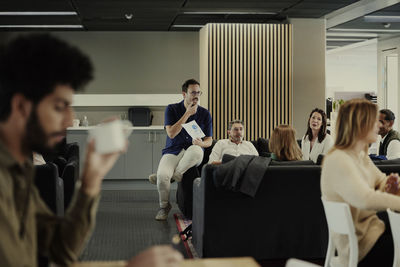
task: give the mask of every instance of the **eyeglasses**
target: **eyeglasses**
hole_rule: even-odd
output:
[[[194,91],[190,93],[192,96],[198,96],[196,95],[201,96],[202,95],[202,91]]]

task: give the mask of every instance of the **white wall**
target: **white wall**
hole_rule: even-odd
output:
[[[307,121],[309,114],[313,108],[317,107],[325,109],[325,23],[325,19],[291,19],[290,21],[293,25],[293,125],[297,132],[297,138],[301,138],[307,130]]]
[[[326,97],[334,97],[334,92],[341,92],[345,91],[356,92],[360,91],[365,92],[372,92],[377,93],[377,43],[373,42],[363,46],[346,49],[338,49],[327,52],[326,59]]]
[[[378,98],[378,104],[380,108],[385,108],[384,89],[384,63],[385,61],[384,54],[390,53],[390,51],[397,51],[398,54],[400,50],[400,37],[393,38],[382,40],[378,40],[377,65],[378,65],[377,70],[377,74],[378,78],[377,82]],[[397,84],[400,85],[400,73],[398,75],[398,80]],[[400,72],[400,60],[398,60],[398,71]],[[398,103],[400,103],[400,99],[397,99]],[[400,114],[394,114],[398,116]],[[397,96],[400,97],[400,94]]]
[[[56,34],[76,45],[89,54],[96,68],[95,79],[88,87],[86,91],[88,93],[180,93],[183,82],[190,78],[199,78],[199,62],[198,58],[199,50],[198,32],[83,32],[65,32]]]
[[[78,47],[91,58],[95,69],[94,80],[86,87],[85,91],[78,93],[93,94],[181,94],[181,86],[185,80],[192,78],[199,79],[199,34],[195,32],[74,32],[55,32],[51,33]],[[127,107],[109,107],[105,108],[94,107],[90,108],[75,108],[77,118],[81,119],[87,115],[90,124],[95,124],[110,116],[119,116],[127,113]],[[152,108],[154,116],[153,124],[162,125],[164,120],[164,108]],[[26,34],[22,32],[0,33],[0,43],[5,42],[19,34]]]
[[[55,32],[51,33],[78,47],[91,58],[95,68],[94,79],[82,93],[105,94],[142,94],[149,93],[153,94],[174,93],[180,93],[183,82],[191,78],[199,79],[199,37],[197,32],[86,32],[80,31],[76,32]],[[6,39],[14,36],[20,32],[6,35],[0,35],[0,39]]]

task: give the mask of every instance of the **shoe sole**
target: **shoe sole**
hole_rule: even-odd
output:
[[[155,220],[160,221],[166,221],[168,219],[168,215],[172,208],[172,206],[170,206],[168,210],[167,215],[164,217],[158,217],[156,214]]]

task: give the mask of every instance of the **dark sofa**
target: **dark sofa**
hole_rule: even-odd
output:
[[[185,217],[192,220],[193,196],[193,180],[201,176],[202,167],[207,164],[213,147],[218,140],[213,140],[212,145],[204,150],[204,154],[202,163],[197,167],[193,167],[186,172],[183,176],[182,181],[178,183],[176,195],[176,200],[179,208]],[[258,138],[257,140],[251,141],[259,153],[260,156],[270,156],[270,152],[268,146],[269,140],[264,138]],[[290,165],[299,165],[297,164],[305,165],[309,165],[314,163],[311,161],[300,162],[300,161],[296,163],[292,162],[291,161]],[[273,165],[287,165],[287,162],[274,161],[270,163]],[[302,140],[297,140],[300,146]]]
[[[202,257],[226,257],[251,256],[258,260],[286,259],[293,257],[305,259],[324,259],[328,240],[328,232],[324,212],[320,198],[320,166],[316,165],[302,166],[269,166],[254,199],[238,192],[225,191],[216,189],[213,182],[213,171],[219,166],[207,165],[203,167],[200,183],[196,180],[193,189],[193,243],[198,254]],[[400,165],[380,165],[378,166],[384,173],[400,172]]]

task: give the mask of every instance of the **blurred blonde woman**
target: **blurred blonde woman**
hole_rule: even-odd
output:
[[[322,166],[321,181],[321,188],[322,196],[325,200],[345,203],[349,204],[358,240],[359,256],[359,266],[376,266],[383,267],[393,265],[393,242],[388,223],[381,221],[376,214],[377,211],[384,211],[388,208],[400,211],[400,197],[392,194],[398,194],[398,174],[387,176],[376,167],[368,156],[367,150],[369,144],[375,142],[378,134],[378,111],[376,105],[364,99],[356,99],[348,101],[340,107],[336,125],[336,138],[333,149],[325,156]],[[331,262],[331,266],[348,266],[349,256],[348,251],[349,243],[347,237],[340,235],[334,235],[333,238],[338,254]]]
[[[288,161],[301,160],[302,158],[302,153],[300,148],[295,138],[295,130],[289,125],[278,125],[274,130],[270,138],[269,143],[269,150],[273,153],[271,157],[278,160],[284,161]]]

